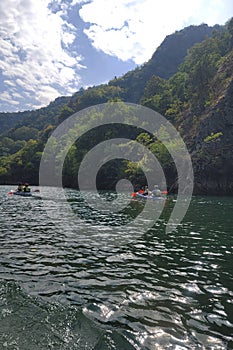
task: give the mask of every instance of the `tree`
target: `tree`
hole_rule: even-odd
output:
[[[230,50],[231,49],[233,48],[233,16],[228,23],[227,28],[230,35],[230,44],[229,42],[230,46]]]

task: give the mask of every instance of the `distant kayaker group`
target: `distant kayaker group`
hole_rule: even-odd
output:
[[[144,186],[139,189],[140,190],[136,190],[132,193],[132,197],[137,197],[138,194],[144,196],[159,197],[163,194],[167,194],[167,191],[161,191],[158,186],[159,185],[154,185],[154,188],[151,190],[148,189],[148,186]]]

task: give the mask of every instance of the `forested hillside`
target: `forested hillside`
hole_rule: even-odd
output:
[[[115,78],[106,84],[81,90],[69,98],[60,98],[41,110],[14,115],[5,113],[0,115],[1,120],[5,119],[0,140],[0,183],[13,183],[26,180],[34,184],[38,183],[38,171],[41,157],[45,143],[51,132],[59,123],[77,111],[90,106],[110,101],[121,101],[139,103],[164,115],[178,130],[186,143],[192,158],[195,176],[195,193],[222,194],[233,194],[233,182],[231,178],[232,170],[233,124],[233,19],[224,26],[216,26],[212,29],[205,25],[189,27],[166,38],[150,60],[140,67],[119,78]],[[124,132],[120,125],[113,130],[94,131],[85,138],[76,142],[70,151],[65,163],[64,174],[64,185],[73,187],[77,186],[76,179],[77,171],[83,155],[90,148],[106,137],[119,137]],[[109,189],[114,187],[117,180],[122,176],[127,177],[135,183],[140,184],[145,181],[142,171],[135,163],[123,161],[112,162],[102,169],[98,182],[99,187]],[[168,184],[172,190],[176,190],[176,170],[170,156],[165,148],[158,140],[155,135],[150,135],[134,129],[130,131],[131,137],[146,145],[157,156],[167,176]]]

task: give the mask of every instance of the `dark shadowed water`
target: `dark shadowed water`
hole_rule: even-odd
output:
[[[233,198],[201,197],[194,197],[185,218],[175,231],[169,234],[165,232],[166,223],[174,205],[174,197],[168,197],[161,217],[150,230],[141,234],[140,228],[132,226],[125,231],[126,237],[131,236],[131,240],[120,239],[122,243],[108,244],[108,225],[115,225],[114,220],[124,222],[128,216],[136,217],[143,208],[143,202],[134,201],[125,212],[104,219],[105,226],[99,224],[99,214],[85,207],[77,191],[67,190],[67,197],[77,215],[82,216],[82,223],[75,226],[69,225],[69,215],[62,211],[62,205],[51,190],[51,196],[42,201],[39,196],[30,198],[21,198],[17,196],[8,196],[9,186],[0,186],[0,349],[40,350],[49,349],[92,349],[96,350],[121,349],[233,349]],[[94,231],[89,235],[90,224]],[[47,213],[52,212],[52,217]]]

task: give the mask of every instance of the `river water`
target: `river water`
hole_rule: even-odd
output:
[[[175,202],[175,198],[171,196],[166,200],[162,214],[153,227],[144,232],[138,227],[129,226],[125,228],[125,236],[132,239],[125,239],[121,232],[121,239],[108,243],[108,228],[115,225],[116,231],[118,227],[113,221],[125,221],[127,216],[136,217],[143,209],[143,202],[135,201],[123,212],[114,216],[104,216],[105,225],[99,224],[99,216],[84,204],[76,190],[66,190],[67,200],[75,215],[83,217],[75,226],[69,222],[69,215],[57,198],[57,190],[49,189],[50,196],[43,200],[37,192],[30,199],[7,195],[10,186],[0,186],[0,349],[40,350],[53,349],[91,349],[95,350],[116,349],[233,349],[233,198],[201,197],[193,197],[187,213],[181,224],[172,233],[166,233],[165,229],[167,221]]]

